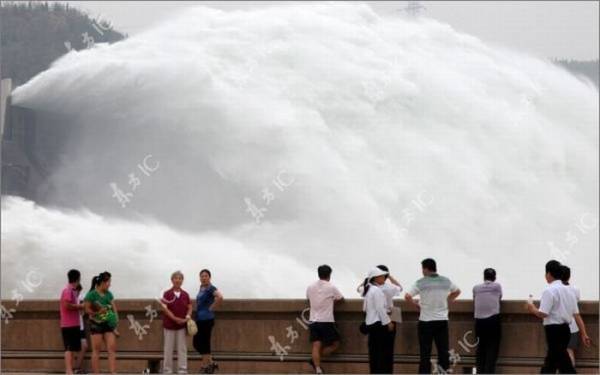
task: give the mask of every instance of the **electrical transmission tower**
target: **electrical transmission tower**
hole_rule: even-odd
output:
[[[406,7],[402,9],[401,10],[405,12],[409,15],[415,17],[419,15],[421,15],[419,14],[427,8],[418,1],[408,1],[408,3]]]

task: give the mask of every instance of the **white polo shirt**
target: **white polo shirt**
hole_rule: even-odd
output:
[[[318,280],[312,284],[307,288],[306,295],[310,305],[310,322],[334,322],[334,302],[342,299],[344,297],[339,290],[332,284],[328,281],[324,280]]]
[[[563,284],[561,280],[555,280],[545,289],[541,297],[539,311],[549,315],[543,319],[543,325],[569,324],[574,320],[573,315],[579,312],[575,295]]]

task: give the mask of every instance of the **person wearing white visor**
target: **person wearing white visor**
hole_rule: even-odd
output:
[[[379,265],[376,267],[389,273],[385,276],[386,280],[382,285],[378,286],[383,292],[386,297],[386,309],[391,319],[395,324],[395,327],[393,331],[388,332],[387,337],[389,341],[385,348],[390,352],[386,355],[393,357],[396,336],[397,324],[402,322],[401,306],[394,306],[393,298],[399,296],[403,290],[402,286],[391,274],[388,267],[384,265]],[[361,282],[356,291],[362,296],[363,294],[363,286],[364,282]]]
[[[363,294],[364,300],[363,309],[366,313],[365,322],[368,334],[369,363],[370,373],[380,374],[393,372],[393,350],[389,350],[390,343],[389,334],[395,330],[395,326],[388,314],[386,296],[380,287],[385,283],[388,272],[378,268],[373,268],[369,273],[363,284]]]

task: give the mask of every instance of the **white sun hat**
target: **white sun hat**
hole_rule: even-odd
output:
[[[376,277],[389,274],[389,272],[383,270],[377,267],[375,267],[369,271],[369,273],[367,277],[370,280],[375,277]]]

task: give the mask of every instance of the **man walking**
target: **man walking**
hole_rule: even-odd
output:
[[[484,282],[475,286],[473,291],[475,326],[475,332],[478,342],[476,354],[476,361],[477,373],[484,374],[492,374],[496,373],[495,369],[499,348],[501,336],[500,307],[500,301],[502,297],[502,288],[500,284],[496,282],[496,271],[492,268],[488,268],[484,270]]]
[[[541,373],[546,374],[554,374],[558,369],[561,374],[572,374],[576,373],[568,354],[567,349],[570,338],[570,333],[569,324],[574,318],[574,314],[579,314],[576,300],[572,293],[563,284],[561,280],[561,265],[557,260],[552,260],[546,263],[545,270],[545,276],[548,286],[544,291],[541,298],[539,310],[532,302],[527,302],[527,308],[530,313],[542,319],[546,336],[547,348],[547,355],[541,369]]]
[[[418,326],[418,332],[420,352],[419,374],[431,374],[431,357],[432,341],[435,342],[438,355],[438,364],[443,371],[447,372],[449,368],[448,310],[448,302],[454,301],[461,292],[448,278],[437,274],[437,268],[435,260],[428,258],[421,262],[423,277],[416,282],[405,296],[407,301],[416,305],[420,310]],[[416,295],[420,295],[420,302],[413,299]]]
[[[334,303],[343,300],[343,296],[340,292],[330,281],[332,270],[328,265],[322,265],[318,267],[318,274],[319,280],[310,285],[307,289],[306,293],[310,306],[310,340],[312,343],[312,357],[311,364],[317,374],[323,373],[321,366],[321,358],[330,354],[339,347],[340,337],[335,325],[334,314]]]
[[[576,352],[579,346],[580,342],[583,342],[584,346],[589,347],[591,343],[591,341],[587,334],[585,325],[579,314],[575,314],[574,317],[569,326],[571,334],[570,340],[567,349],[570,358],[574,368],[576,368],[575,358]],[[580,299],[580,292],[578,288],[570,284],[571,271],[569,267],[565,265],[561,265],[561,278],[562,282],[572,294],[578,303]]]

